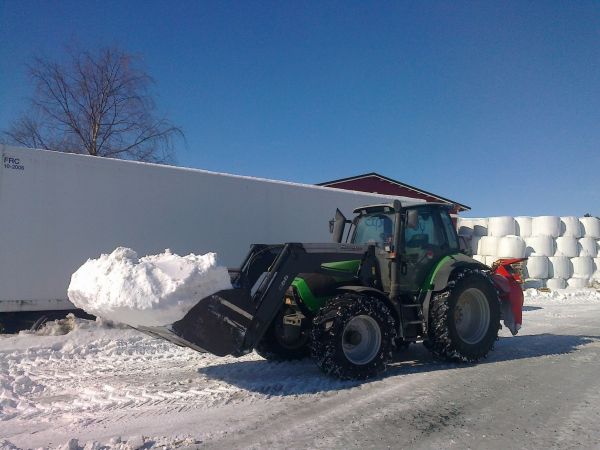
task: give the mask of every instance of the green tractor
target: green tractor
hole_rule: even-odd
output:
[[[514,335],[520,327],[523,294],[508,264],[494,270],[460,252],[458,238],[446,205],[429,203],[403,207],[398,200],[390,204],[380,204],[356,208],[354,220],[347,220],[339,210],[330,224],[334,242],[319,244],[288,243],[277,245],[254,244],[240,268],[230,271],[233,287],[201,300],[180,320],[166,327],[139,327],[142,331],[167,339],[174,343],[221,356],[229,355],[240,356],[255,350],[266,359],[285,360],[311,356],[322,371],[343,379],[366,379],[381,373],[392,359],[392,352],[420,339],[436,357],[462,361],[475,361],[487,355],[497,339],[501,318]]]

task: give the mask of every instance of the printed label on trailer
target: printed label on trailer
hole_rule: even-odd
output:
[[[6,169],[21,170],[21,171],[25,170],[24,165],[20,158],[12,157],[8,156],[4,156],[3,161],[5,170]]]

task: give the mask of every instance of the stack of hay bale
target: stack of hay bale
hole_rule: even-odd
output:
[[[559,217],[555,216],[521,217],[504,216],[478,219],[458,218],[458,232],[470,245],[474,258],[490,266],[499,258],[528,258],[524,272],[525,280],[524,288],[541,288],[546,287],[550,289],[579,288],[589,287],[592,281],[600,282],[600,219],[593,217]]]

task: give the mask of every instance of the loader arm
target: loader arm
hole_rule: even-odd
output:
[[[219,356],[231,355],[238,356],[249,353],[260,340],[274,319],[282,304],[285,292],[298,273],[307,272],[319,272],[323,263],[334,262],[350,258],[363,260],[370,253],[368,245],[361,245],[334,243],[313,244],[288,243],[278,248],[279,253],[262,277],[257,280],[258,287],[243,282],[232,289],[220,291],[198,302],[181,320],[163,327],[138,327],[142,331],[166,339],[176,344],[189,347],[199,351],[206,351]],[[245,273],[256,272],[251,258],[246,258],[246,264],[241,275],[242,279]],[[252,248],[251,253],[258,249]]]

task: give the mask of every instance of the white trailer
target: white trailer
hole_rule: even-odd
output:
[[[3,164],[0,168],[0,229],[3,237],[0,246],[0,313],[30,311],[65,310],[74,308],[66,294],[72,273],[89,258],[110,252],[118,246],[132,247],[141,255],[154,254],[168,248],[179,254],[217,252],[220,263],[231,267],[240,264],[251,243],[310,242],[330,241],[328,222],[337,207],[349,217],[355,207],[371,203],[388,202],[394,197],[176,167],[5,146],[0,145]],[[400,198],[403,203],[414,203],[419,200]]]

